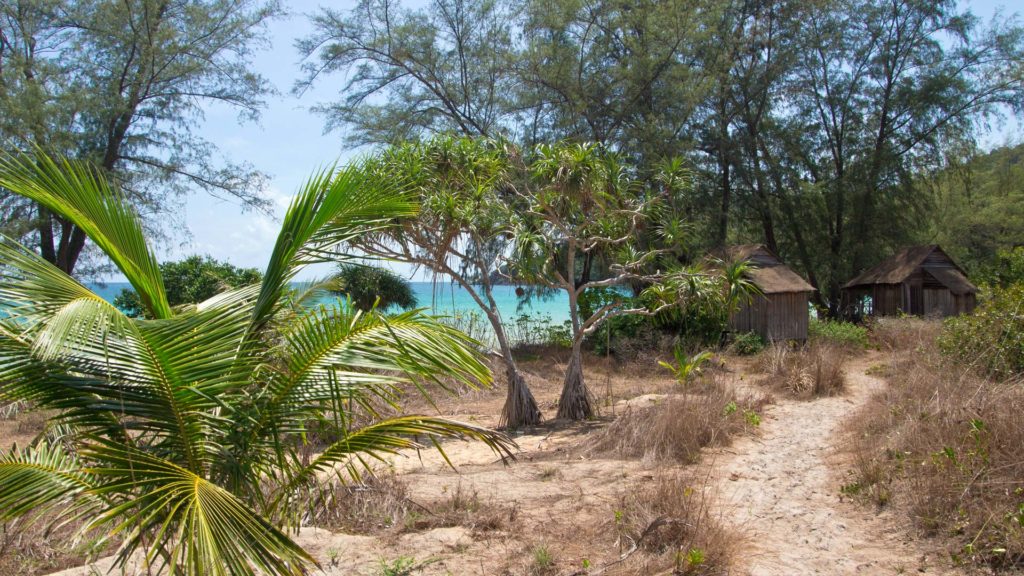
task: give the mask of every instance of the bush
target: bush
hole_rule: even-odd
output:
[[[767,374],[773,386],[780,388],[797,397],[806,398],[837,395],[845,389],[845,374],[843,370],[846,356],[841,346],[829,343],[815,342],[800,349],[792,349],[786,345],[778,344],[771,347],[760,357],[760,367],[763,373]]]
[[[1024,428],[1020,424],[1020,414],[1024,413],[1024,381],[996,382],[964,369],[936,349],[935,340],[912,324],[889,326],[891,332],[901,325],[908,333],[898,340],[907,345],[893,350],[892,360],[884,375],[890,383],[870,401],[851,423],[856,477],[842,489],[845,494],[866,499],[878,505],[890,505],[907,514],[926,534],[949,538],[950,554],[955,560],[988,564],[995,568],[1024,565],[1024,490],[1020,482],[1024,475]]]
[[[339,266],[334,278],[338,283],[338,293],[347,295],[358,309],[366,311],[372,309],[375,305],[381,310],[387,310],[395,306],[405,310],[417,307],[417,299],[409,280],[386,268],[345,263]]]
[[[810,318],[808,330],[810,339],[822,341],[842,346],[864,348],[868,347],[868,331],[865,327],[849,322]]]
[[[617,574],[639,574],[708,575],[733,573],[738,562],[740,539],[718,522],[711,509],[711,499],[702,484],[707,479],[682,472],[675,472],[660,477],[650,484],[637,489],[623,492],[614,511],[613,523],[618,540],[632,542],[639,554],[628,560]]]
[[[756,333],[753,332],[737,333],[731,346],[734,352],[741,355],[753,355],[759,353],[764,349],[766,344],[763,338]]]
[[[945,321],[942,333],[938,341],[939,347],[943,353],[961,363],[978,368],[985,375],[1002,378],[1024,373],[1024,283],[1017,283],[1006,288],[996,287],[986,294],[974,314],[951,318]]]
[[[262,274],[259,270],[251,268],[238,268],[226,262],[217,261],[209,256],[194,255],[178,262],[163,262],[160,266],[168,301],[171,306],[203,302],[221,292],[246,285],[258,283],[262,280]],[[142,317],[145,308],[137,293],[131,289],[123,289],[114,299],[113,304],[129,317]]]
[[[590,450],[600,452],[610,452],[622,457],[637,458],[654,462],[672,461],[682,463],[698,462],[703,446],[728,445],[734,437],[757,426],[760,421],[758,411],[764,403],[763,399],[740,396],[730,387],[709,377],[706,389],[692,393],[670,395],[653,406],[628,409],[592,441]]]

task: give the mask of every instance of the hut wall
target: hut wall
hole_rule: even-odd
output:
[[[903,290],[901,285],[893,285],[886,284],[882,285],[875,285],[871,287],[872,305],[872,315],[879,316],[892,316],[897,315],[904,305]]]
[[[755,298],[751,305],[742,305],[740,309],[731,316],[729,324],[731,330],[735,332],[755,332],[767,340],[806,340],[808,331],[808,293],[775,293]]]

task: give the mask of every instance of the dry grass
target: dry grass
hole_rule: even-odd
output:
[[[59,511],[52,511],[37,519],[14,521],[0,524],[0,574],[25,576],[47,574],[60,570],[81,565],[86,558],[97,554],[102,555],[102,550],[91,550],[92,541],[88,537],[80,538],[79,531],[82,521],[65,524],[60,524],[64,518]],[[117,546],[116,542],[108,545],[106,549],[113,549]]]
[[[481,498],[475,489],[466,489],[460,483],[437,502],[422,504],[410,499],[406,482],[391,473],[366,476],[361,484],[336,483],[327,495],[311,506],[313,524],[331,530],[353,534],[380,535],[456,526],[462,526],[477,532],[499,531],[515,522],[517,511],[514,505],[501,506]]]
[[[704,378],[703,386],[694,388],[690,393],[669,395],[650,407],[629,408],[590,442],[588,448],[590,452],[608,453],[627,458],[639,458],[653,462],[673,461],[680,463],[698,462],[703,446],[728,445],[735,436],[749,431],[760,423],[758,412],[765,402],[763,397],[754,398],[742,396],[716,376]]]
[[[883,371],[890,385],[870,401],[852,424],[851,447],[855,460],[854,479],[842,489],[847,494],[903,509],[924,533],[947,540],[951,556],[958,561],[987,563],[993,567],[1024,566],[1024,426],[1020,425],[1024,408],[1024,381],[995,383],[974,375],[965,367],[948,362],[937,353],[933,339],[939,327],[918,320],[890,322],[875,327],[875,333],[892,353],[890,365]]]
[[[657,478],[651,486],[624,492],[620,497],[614,520],[614,529],[617,533],[622,553],[628,560],[616,574],[637,574],[709,575],[732,573],[741,544],[737,537],[726,529],[710,514],[707,493],[700,477],[691,476],[692,472],[676,472]]]
[[[838,345],[822,342],[813,342],[801,348],[793,348],[785,344],[775,344],[761,353],[758,362],[759,370],[767,376],[766,380],[770,386],[780,389],[797,398],[809,398],[839,395],[845,390],[846,378],[843,368],[848,354],[848,349]]]
[[[934,342],[942,327],[941,323],[934,320],[927,320],[915,317],[899,318],[882,317],[871,321],[869,327],[872,341],[879,345],[882,351],[900,351],[907,352],[931,349]]]

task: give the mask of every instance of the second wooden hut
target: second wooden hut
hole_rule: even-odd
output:
[[[965,272],[938,245],[926,245],[907,248],[862,273],[842,287],[842,302],[847,314],[854,317],[873,316],[890,316],[899,314],[952,316],[972,312],[975,306],[978,289],[969,281]]]

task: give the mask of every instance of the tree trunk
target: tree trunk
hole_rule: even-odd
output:
[[[507,397],[500,416],[499,427],[514,429],[529,426],[535,426],[540,424],[542,416],[538,406],[515,361],[512,350],[499,315],[488,283],[484,285],[486,296],[493,307],[484,311],[494,330],[506,369],[507,387]]]
[[[592,396],[585,384],[582,366],[582,358],[581,343],[577,342],[573,347],[569,363],[565,375],[562,392],[558,404],[557,418],[573,420],[586,420],[594,417]]]
[[[500,416],[499,427],[510,429],[539,425],[541,421],[541,413],[533,396],[523,377],[513,360],[506,360],[507,396]]]

